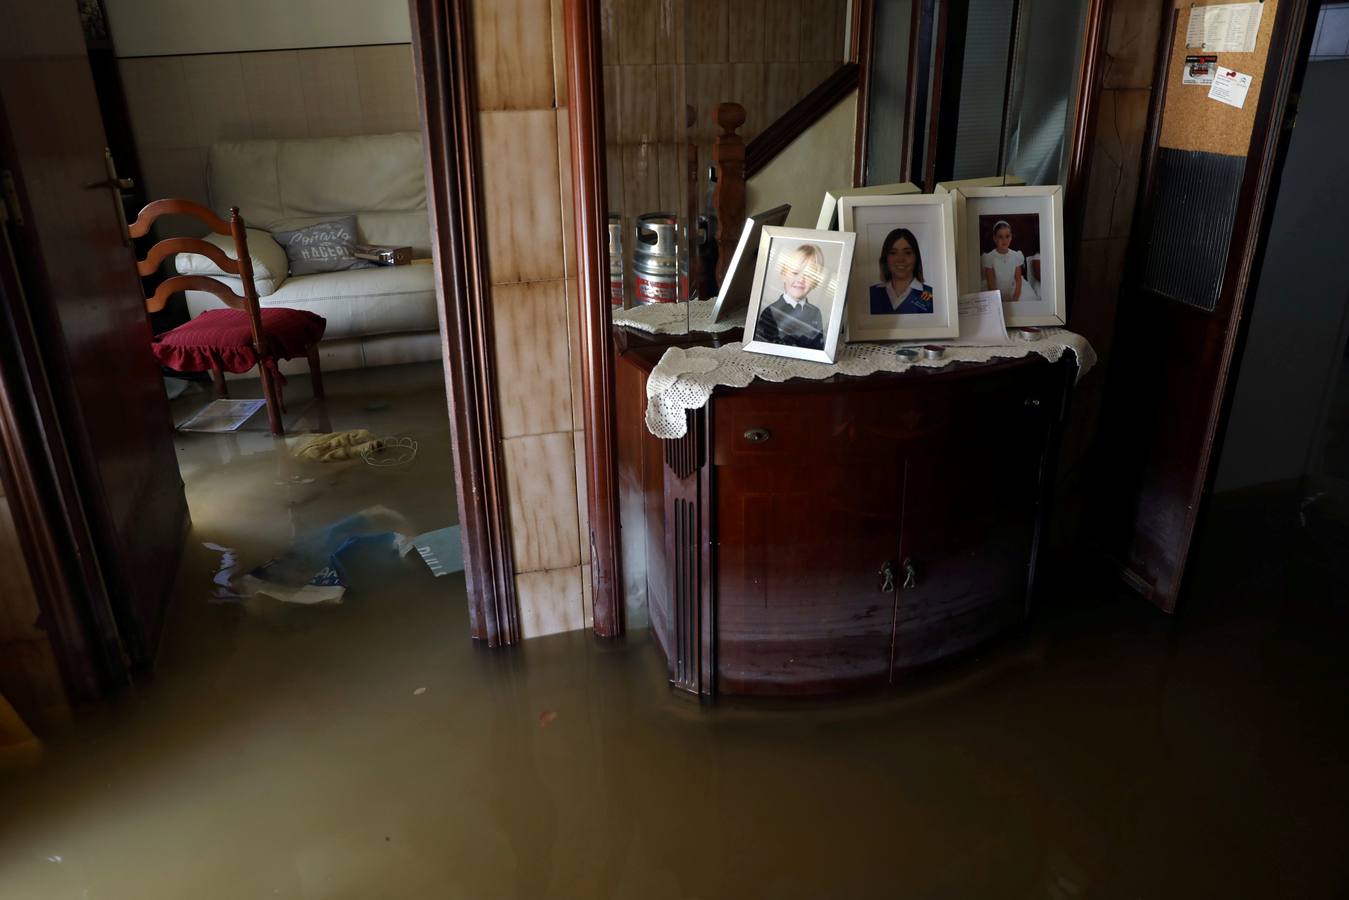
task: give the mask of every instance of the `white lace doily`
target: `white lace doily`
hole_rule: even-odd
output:
[[[902,372],[914,366],[940,368],[955,362],[981,362],[1036,354],[1056,363],[1067,350],[1076,356],[1079,379],[1096,364],[1096,354],[1084,337],[1064,329],[1043,329],[1039,341],[1015,340],[1011,345],[987,346],[948,345],[942,358],[909,360],[897,355],[898,344],[859,343],[843,345],[834,365],[742,351],[743,342],[730,343],[717,348],[668,348],[647,381],[646,427],[653,435],[666,439],[681,438],[686,432],[686,410],[704,407],[716,386],[747,387],[755,378],[779,383],[794,378],[821,380],[837,375],[863,376],[878,372]]]
[[[692,332],[712,333],[743,329],[745,325],[745,311],[741,311],[724,322],[712,322],[712,313],[717,298],[684,302],[649,304],[622,310],[613,310],[611,323],[655,334],[682,334]]]

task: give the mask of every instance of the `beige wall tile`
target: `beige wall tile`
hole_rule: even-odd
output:
[[[568,87],[566,71],[565,26],[563,0],[551,0],[550,18],[551,22],[551,49],[553,69],[554,104],[560,108],[566,106],[568,101]]]
[[[663,210],[677,210],[685,207],[686,201],[684,194],[688,182],[686,176],[686,159],[681,153],[681,147],[672,143],[661,143],[656,146],[658,162],[659,184],[657,205]],[[699,203],[705,195],[699,194]]]
[[[621,0],[601,0],[600,15],[601,47],[601,60],[606,65],[616,65],[620,61],[619,50],[619,23]]]
[[[591,565],[585,564],[581,568],[583,611],[583,626],[587,629],[593,629],[593,578]]]
[[[564,264],[566,277],[575,277],[577,272],[575,225],[575,203],[573,195],[572,160],[570,149],[569,114],[565,107],[556,110],[557,116],[559,190],[559,200],[561,215]]]
[[[576,512],[576,492],[573,432],[510,438],[503,441],[513,548],[517,573],[576,566],[580,563],[579,533]]]
[[[622,144],[657,141],[657,131],[662,118],[658,98],[657,66],[652,65],[619,66],[619,81],[615,86],[618,96],[618,124],[617,141]]]
[[[354,47],[298,50],[301,89],[307,118],[307,134],[312,137],[342,136],[360,134],[363,126],[359,80]]]
[[[182,57],[181,62],[184,81],[190,101],[188,112],[193,125],[194,145],[204,148],[219,140],[239,140],[253,137],[253,127],[246,95],[241,54],[213,54]]]
[[[553,109],[526,111],[491,111],[480,113],[484,204],[488,238],[488,266],[492,284],[562,278],[565,274],[558,168],[557,117]]]
[[[483,110],[551,108],[554,104],[552,44],[552,13],[550,0],[479,0],[473,4],[474,48],[479,108]]]
[[[656,48],[656,63],[682,65],[686,60],[686,6],[687,0],[665,0],[660,5],[660,13],[657,23]]]
[[[617,143],[609,142],[606,146],[606,154],[605,167],[608,211],[626,215],[630,213],[625,206],[625,184],[622,149]],[[627,231],[624,235],[625,243],[627,240]]]
[[[178,57],[123,59],[119,65],[138,151],[197,146],[197,139],[191,117],[191,100],[183,74],[182,60]]]
[[[794,62],[801,58],[802,25],[802,0],[771,0],[771,10],[766,10],[765,21],[764,48],[765,58],[771,61]]]
[[[731,98],[742,105],[746,111],[746,122],[737,132],[747,140],[772,122],[767,117],[767,66],[762,63],[742,63],[731,65],[732,77]]]
[[[802,95],[801,71],[798,64],[774,62],[767,65],[766,86],[766,106],[765,121],[771,123],[789,109]]]
[[[756,62],[765,60],[766,15],[775,5],[773,0],[729,0],[729,18],[728,59],[732,62]]]
[[[354,47],[360,92],[363,131],[370,134],[419,130],[416,93],[415,72],[410,44]]]
[[[308,133],[308,127],[300,81],[299,55],[296,50],[241,53],[245,96],[249,110],[255,137],[278,138],[303,137]]]
[[[629,229],[639,215],[660,211],[660,190],[659,154],[656,144],[624,145],[621,149],[623,159],[624,189],[623,209],[631,218]]]
[[[590,536],[588,518],[587,478],[585,432],[580,430],[573,432],[576,466],[577,502],[578,525],[580,540],[580,558],[583,564],[590,563]]]
[[[656,94],[655,103],[657,111],[656,139],[662,142],[680,140],[687,130],[687,116],[684,92],[683,68],[674,64],[664,64],[656,67]]]
[[[525,639],[584,628],[584,601],[580,565],[568,568],[518,574],[516,578],[516,592],[520,611],[522,635]]]
[[[801,0],[800,56],[801,60],[824,60],[839,64],[843,58],[843,39],[838,27],[837,15],[839,4],[838,0]]]
[[[696,117],[691,133],[696,140],[711,140],[721,131],[715,124],[714,109],[717,104],[725,100],[732,100],[731,68],[728,63],[698,64],[686,68],[685,73],[687,85],[688,102],[693,105]]]
[[[712,63],[728,61],[729,0],[686,0],[687,8],[686,25],[689,42],[690,61],[694,63]]]
[[[492,286],[492,307],[501,429],[504,438],[568,430],[572,422],[570,374],[565,281],[557,280]]]
[[[659,17],[659,4],[648,0],[620,0],[618,16],[616,21],[617,57],[606,57],[606,62],[615,62],[626,65],[637,64],[654,64],[657,60],[657,29]]]
[[[566,315],[568,339],[571,392],[572,426],[577,429],[584,427],[584,411],[582,387],[582,367],[584,359],[580,342],[578,294],[578,283],[576,277],[570,277],[565,281],[567,315]]]

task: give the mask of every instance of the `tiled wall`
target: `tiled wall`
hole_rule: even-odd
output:
[[[209,146],[217,140],[260,138],[317,137],[415,130],[419,127],[411,44],[127,58],[118,61],[149,198],[184,197],[206,203],[205,165]]]
[[[585,517],[584,442],[580,400],[576,265],[573,245],[570,167],[561,0],[474,0],[473,11],[488,266],[493,308],[497,377],[518,600],[525,638],[590,626],[589,528]]]
[[[630,236],[635,216],[659,210],[678,211],[687,162],[681,146],[692,139],[698,152],[699,204],[704,201],[713,140],[720,131],[712,118],[716,104],[726,101],[740,102],[747,110],[747,122],[737,132],[748,141],[842,65],[848,0],[602,0],[601,17],[609,202],[610,210],[625,215],[625,236]],[[685,127],[684,101],[693,108],[695,119],[691,134]],[[632,240],[628,237],[624,250],[630,258]]]

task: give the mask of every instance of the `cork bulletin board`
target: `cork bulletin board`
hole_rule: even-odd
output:
[[[1247,155],[1271,42],[1279,0],[1265,0],[1254,52],[1217,52],[1217,65],[1253,76],[1245,105],[1239,109],[1209,98],[1207,85],[1190,85],[1182,83],[1186,55],[1209,52],[1186,46],[1186,36],[1193,8],[1224,4],[1233,0],[1176,0],[1174,7],[1178,12],[1165,85],[1165,97],[1158,147],[1241,156]]]

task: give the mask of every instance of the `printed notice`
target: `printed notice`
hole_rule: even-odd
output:
[[[1213,83],[1217,60],[1217,55],[1186,55],[1182,79],[1182,83],[1188,85],[1209,85]]]
[[[1249,89],[1253,79],[1251,75],[1240,73],[1224,67],[1217,67],[1215,75],[1208,96],[1210,98],[1237,108],[1243,108]]]
[[[959,337],[947,343],[983,346],[996,346],[1010,343],[1006,330],[1001,293],[995,290],[962,295],[958,302]]]
[[[1192,7],[1186,34],[1186,47],[1216,52],[1253,52],[1262,19],[1263,3],[1251,2],[1198,7]]]

